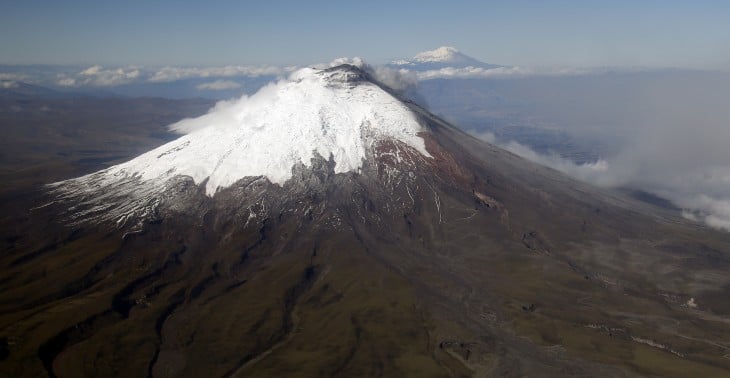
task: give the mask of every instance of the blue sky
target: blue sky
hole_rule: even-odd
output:
[[[318,0],[249,2],[243,1],[73,1],[0,0],[0,64],[197,65],[256,64],[291,65],[321,62],[344,56],[360,56],[373,63],[383,63],[393,58],[407,57],[443,45],[451,45],[480,60],[500,64],[532,66],[622,66],[720,68],[730,67],[730,1],[427,1],[398,2],[382,1],[335,2]]]

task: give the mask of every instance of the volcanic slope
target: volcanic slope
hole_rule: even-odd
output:
[[[181,138],[133,160],[90,175],[58,183],[25,199],[37,206],[3,225],[3,251],[0,261],[0,374],[11,376],[343,376],[728,376],[730,370],[730,236],[681,219],[677,214],[584,184],[473,138],[388,90],[359,67],[345,65],[323,70],[305,70],[249,99],[245,106],[223,103],[206,116],[176,125],[190,132]],[[251,152],[273,140],[281,143],[271,155],[253,164]],[[281,119],[282,108],[296,115],[297,125]],[[247,112],[255,106],[270,113]]]

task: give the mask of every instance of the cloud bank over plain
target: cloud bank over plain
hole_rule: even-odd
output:
[[[81,71],[74,75],[66,74],[61,74],[58,79],[57,84],[64,87],[88,86],[103,87],[108,87],[126,84],[139,79],[141,75],[140,69],[134,67],[124,68],[119,68],[107,69],[99,65],[95,65]]]
[[[216,81],[204,83],[197,85],[196,88],[200,90],[214,90],[212,91],[227,90],[240,88],[243,86],[235,81],[227,80],[216,80]]]
[[[683,209],[682,214],[687,219],[703,222],[712,227],[730,231],[730,165],[705,166],[703,160],[704,156],[697,156],[695,161],[689,162],[694,167],[669,166],[664,159],[671,160],[675,158],[662,154],[642,159],[631,157],[633,150],[624,150],[617,156],[588,163],[579,164],[555,154],[540,154],[529,147],[514,141],[497,141],[492,134],[484,133],[476,136],[527,159],[560,171],[582,181],[609,188],[629,188],[638,189],[656,194],[671,201],[676,205]]]
[[[59,68],[59,73],[52,70],[34,75],[5,72],[0,67],[0,78],[6,77],[15,81],[18,76],[28,83],[71,88],[94,87],[104,87],[111,88],[122,85],[146,83],[173,83],[179,81],[193,79],[221,79],[250,78],[269,77],[273,78],[286,76],[298,67],[256,66],[189,67],[179,67],[169,66],[158,68],[149,68],[136,66],[116,67],[106,67],[99,65],[94,65],[83,69]]]
[[[268,66],[234,66],[212,67],[181,67],[167,66],[153,72],[149,75],[147,81],[152,82],[170,82],[184,79],[197,78],[203,78],[224,77],[228,78],[237,77],[283,76],[294,71],[298,68],[293,66],[288,67]]]
[[[574,79],[570,90],[564,89],[570,85],[562,79],[551,80],[546,88],[540,88],[537,83],[528,87],[532,96],[524,101],[540,104],[530,110],[532,115],[544,117],[565,131],[599,139],[621,140],[615,152],[592,163],[578,164],[557,155],[539,154],[528,147],[512,141],[497,140],[490,133],[477,133],[478,137],[496,144],[526,158],[559,170],[581,180],[605,187],[629,187],[654,193],[668,199],[685,210],[684,215],[688,218],[704,222],[710,226],[730,231],[730,107],[726,104],[730,96],[730,73],[706,73],[666,72],[662,74],[634,74],[623,78],[610,76],[600,79],[586,78],[585,84],[575,85]]]

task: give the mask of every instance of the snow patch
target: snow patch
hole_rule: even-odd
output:
[[[694,298],[692,296],[685,304],[687,307],[692,308],[697,308],[697,305]]]

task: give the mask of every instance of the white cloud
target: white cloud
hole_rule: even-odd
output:
[[[140,70],[136,68],[127,68],[105,69],[101,66],[94,66],[82,71],[79,75],[82,77],[87,78],[86,82],[91,85],[100,86],[110,86],[122,84],[135,80],[140,77]]]
[[[99,65],[94,65],[79,72],[73,75],[63,74],[59,75],[57,85],[70,87],[73,86],[96,86],[105,87],[126,84],[135,81],[140,78],[142,73],[140,69],[135,67],[120,68],[106,69]]]
[[[534,73],[533,71],[517,67],[507,67],[485,68],[469,66],[464,68],[446,67],[440,69],[417,72],[417,76],[419,80],[426,80],[438,78],[486,78],[509,77],[513,77],[526,76]]]
[[[91,67],[90,67],[85,70],[82,71],[78,74],[85,76],[93,76],[98,74],[103,70],[103,66],[96,65]]]
[[[231,66],[198,68],[194,67],[179,67],[169,66],[154,70],[150,70],[135,66],[108,68],[98,65],[94,65],[77,72],[63,72],[56,75],[54,81],[56,85],[68,87],[78,87],[87,86],[108,87],[140,82],[164,83],[187,79],[251,77],[270,76],[284,76],[295,70],[296,67],[258,66]]]
[[[15,88],[19,86],[17,82],[16,81],[6,80],[1,80],[0,83],[0,88],[7,89]]]
[[[4,73],[0,72],[0,80],[5,81],[13,81],[17,82],[28,81],[29,78],[28,75],[19,73]]]
[[[413,64],[409,61],[404,59],[399,59],[391,62],[392,65],[398,65],[403,66],[401,65],[406,65]]]
[[[58,85],[66,87],[71,87],[76,85],[76,80],[72,78],[66,77],[61,77],[57,82]]]
[[[691,212],[685,212],[685,217],[689,219],[702,220],[709,225],[713,227],[730,231],[730,199],[714,198],[704,194],[700,194],[692,197],[684,198],[679,198],[677,201],[679,205],[691,209]]]
[[[403,92],[409,89],[416,87],[418,83],[418,79],[415,73],[405,69],[396,69],[383,66],[373,66],[369,70],[377,80],[389,87],[399,92]]]
[[[616,69],[603,67],[589,68],[528,68],[516,66],[507,66],[491,68],[470,66],[466,67],[445,67],[437,69],[422,71],[415,71],[419,80],[425,80],[442,78],[520,78],[538,76],[579,76],[600,74],[604,74],[610,72],[616,72]],[[621,68],[620,71],[626,73],[647,71],[642,68]]]
[[[216,81],[200,84],[195,87],[199,90],[211,90],[215,91],[220,90],[227,90],[240,88],[242,85],[234,81],[228,80],[216,80]]]
[[[168,66],[160,69],[155,72],[149,77],[148,81],[153,82],[170,82],[183,79],[198,78],[229,77],[248,77],[271,76],[280,76],[285,75],[294,71],[297,67],[259,66],[234,66],[212,67],[199,68],[197,67],[180,67]]]
[[[498,146],[526,159],[552,168],[558,170],[578,179],[588,182],[605,186],[613,186],[611,182],[607,180],[607,174],[611,167],[608,161],[601,159],[594,162],[579,164],[555,154],[541,154],[536,152],[529,147],[514,141],[498,141],[494,135],[488,132],[472,134],[478,138]]]
[[[605,187],[625,187],[641,189],[658,195],[669,200],[682,209],[681,215],[690,220],[703,222],[714,228],[730,231],[730,166],[707,166],[707,150],[704,155],[697,154],[695,162],[679,155],[683,154],[676,149],[667,148],[669,143],[659,140],[663,148],[657,150],[646,141],[639,142],[643,149],[638,153],[629,146],[615,156],[590,163],[579,164],[554,154],[539,154],[529,147],[513,141],[499,141],[489,132],[483,133],[472,133],[476,137],[496,145],[524,158],[560,171],[582,181]],[[697,151],[690,141],[683,141],[685,153],[696,153]],[[669,134],[663,137],[655,136],[656,139],[675,139],[677,134]],[[708,143],[705,147],[710,150],[713,146]],[[716,132],[713,137],[723,139]],[[713,136],[705,135],[704,138]]]

